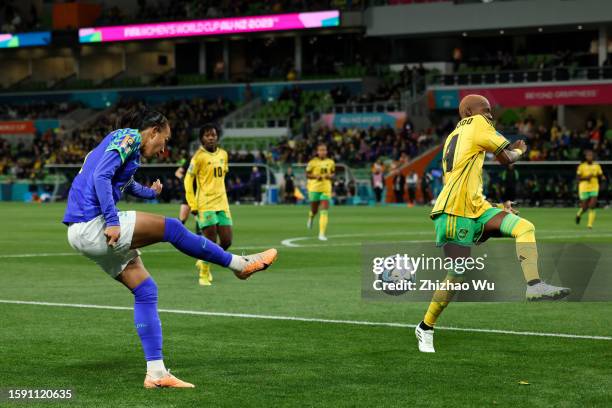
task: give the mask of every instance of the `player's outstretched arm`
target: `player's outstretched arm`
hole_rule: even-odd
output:
[[[183,180],[185,192],[185,197],[188,204],[192,211],[197,211],[197,205],[194,188],[194,183],[195,175],[197,171],[197,163],[193,159],[187,172],[186,172]]]
[[[158,179],[153,183],[151,188],[145,186],[133,180],[127,185],[126,192],[131,195],[139,198],[146,199],[153,199],[157,197],[161,192],[163,187],[160,180]]]
[[[496,157],[499,163],[503,165],[507,165],[518,161],[527,150],[525,142],[522,140],[518,140],[508,147],[500,152]]]

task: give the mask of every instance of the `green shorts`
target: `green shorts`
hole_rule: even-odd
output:
[[[598,196],[598,191],[591,191],[589,192],[581,192],[579,193],[579,197],[580,201],[583,201],[588,200],[593,197],[597,198]]]
[[[435,227],[436,246],[442,246],[447,243],[450,242],[464,246],[471,246],[477,243],[480,239],[484,230],[485,224],[496,215],[504,210],[494,207],[488,209],[479,218],[469,218],[451,215],[444,213],[438,215],[433,219]]]
[[[308,194],[309,200],[310,202],[317,201],[330,201],[330,196],[322,192],[309,192]]]
[[[196,220],[199,228],[202,229],[213,225],[226,226],[232,226],[232,221],[230,213],[225,211],[199,211]]]

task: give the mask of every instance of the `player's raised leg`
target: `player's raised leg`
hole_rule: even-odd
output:
[[[169,387],[176,388],[194,388],[193,384],[183,381],[172,375],[165,367],[162,352],[163,339],[161,323],[158,312],[158,289],[156,283],[145,268],[140,257],[135,257],[116,278],[130,290],[134,296],[134,323],[144,352],[147,368],[144,384],[145,388]]]
[[[515,238],[516,244],[516,253],[522,269],[527,286],[526,293],[526,298],[531,301],[548,300],[556,300],[564,298],[571,293],[569,288],[555,286],[543,282],[540,278],[538,266],[538,253],[535,235],[535,227],[531,222],[514,214],[503,211],[491,218],[485,225],[483,239],[486,240],[488,236],[499,236]]]
[[[168,218],[155,214],[137,212],[134,233],[132,240],[131,248],[135,249],[160,242],[168,242],[185,254],[194,258],[204,260],[231,269],[239,279],[246,279],[256,272],[266,269],[276,260],[277,252],[274,248],[258,253],[242,256],[235,255],[225,251],[218,245],[204,237],[196,235],[187,230],[178,219]]]

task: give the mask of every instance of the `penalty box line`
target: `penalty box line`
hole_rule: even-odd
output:
[[[200,316],[227,317],[253,319],[307,322],[329,324],[340,324],[362,326],[371,326],[405,328],[415,328],[416,325],[402,323],[331,319],[288,316],[265,315],[238,313],[197,311],[174,309],[159,309],[160,313],[178,314]],[[436,326],[436,329],[454,331],[510,335],[575,339],[598,340],[612,340],[612,336],[580,335],[573,334],[507,330],[495,329],[466,328],[447,326]],[[86,309],[118,310],[123,311],[132,311],[133,307],[103,305],[62,303],[0,299],[0,304],[30,305],[54,307],[62,307]]]

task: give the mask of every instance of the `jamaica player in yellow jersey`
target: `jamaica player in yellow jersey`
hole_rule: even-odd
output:
[[[218,134],[215,125],[207,124],[200,129],[200,140],[202,145],[192,158],[184,179],[187,203],[196,217],[196,222],[205,237],[214,242],[218,242],[221,247],[225,249],[230,247],[232,240],[232,221],[225,186],[225,176],[228,170],[228,156],[226,151],[218,147]],[[199,271],[199,284],[204,286],[211,285],[212,277],[209,263],[199,259],[195,264]],[[197,184],[194,192],[194,179]]]
[[[459,109],[461,120],[446,140],[443,151],[444,186],[437,199],[431,214],[435,226],[436,244],[443,247],[445,257],[456,258],[465,258],[470,256],[470,246],[483,242],[491,237],[513,237],[516,241],[516,250],[527,285],[526,296],[529,300],[553,300],[563,298],[569,294],[569,289],[549,285],[540,280],[538,269],[538,256],[535,238],[535,228],[532,223],[516,215],[511,206],[511,201],[494,208],[482,195],[482,169],[486,152],[492,153],[500,163],[505,165],[516,161],[526,152],[526,145],[522,140],[511,144],[493,128],[491,108],[487,99],[479,95],[468,95],[461,101]],[[433,344],[433,328],[439,316],[452,298],[454,292],[440,290],[435,292],[432,300],[423,320],[415,329],[419,350],[423,352],[435,352]],[[451,270],[445,280],[452,282],[462,281],[462,274]]]
[[[308,162],[306,171],[307,179],[307,187],[311,208],[308,216],[307,227],[312,229],[313,220],[320,207],[319,228],[319,240],[326,241],[326,230],[328,222],[328,213],[329,203],[332,193],[332,180],[335,174],[335,162],[331,159],[327,157],[328,152],[326,144],[320,143],[317,147],[317,156]]]
[[[593,151],[587,150],[585,153],[585,161],[578,166],[577,171],[577,176],[579,184],[579,190],[580,208],[576,216],[576,224],[579,224],[583,213],[588,210],[588,220],[587,227],[592,229],[595,218],[595,209],[597,205],[597,199],[599,191],[599,178],[605,179],[601,166],[593,161],[594,157]]]

